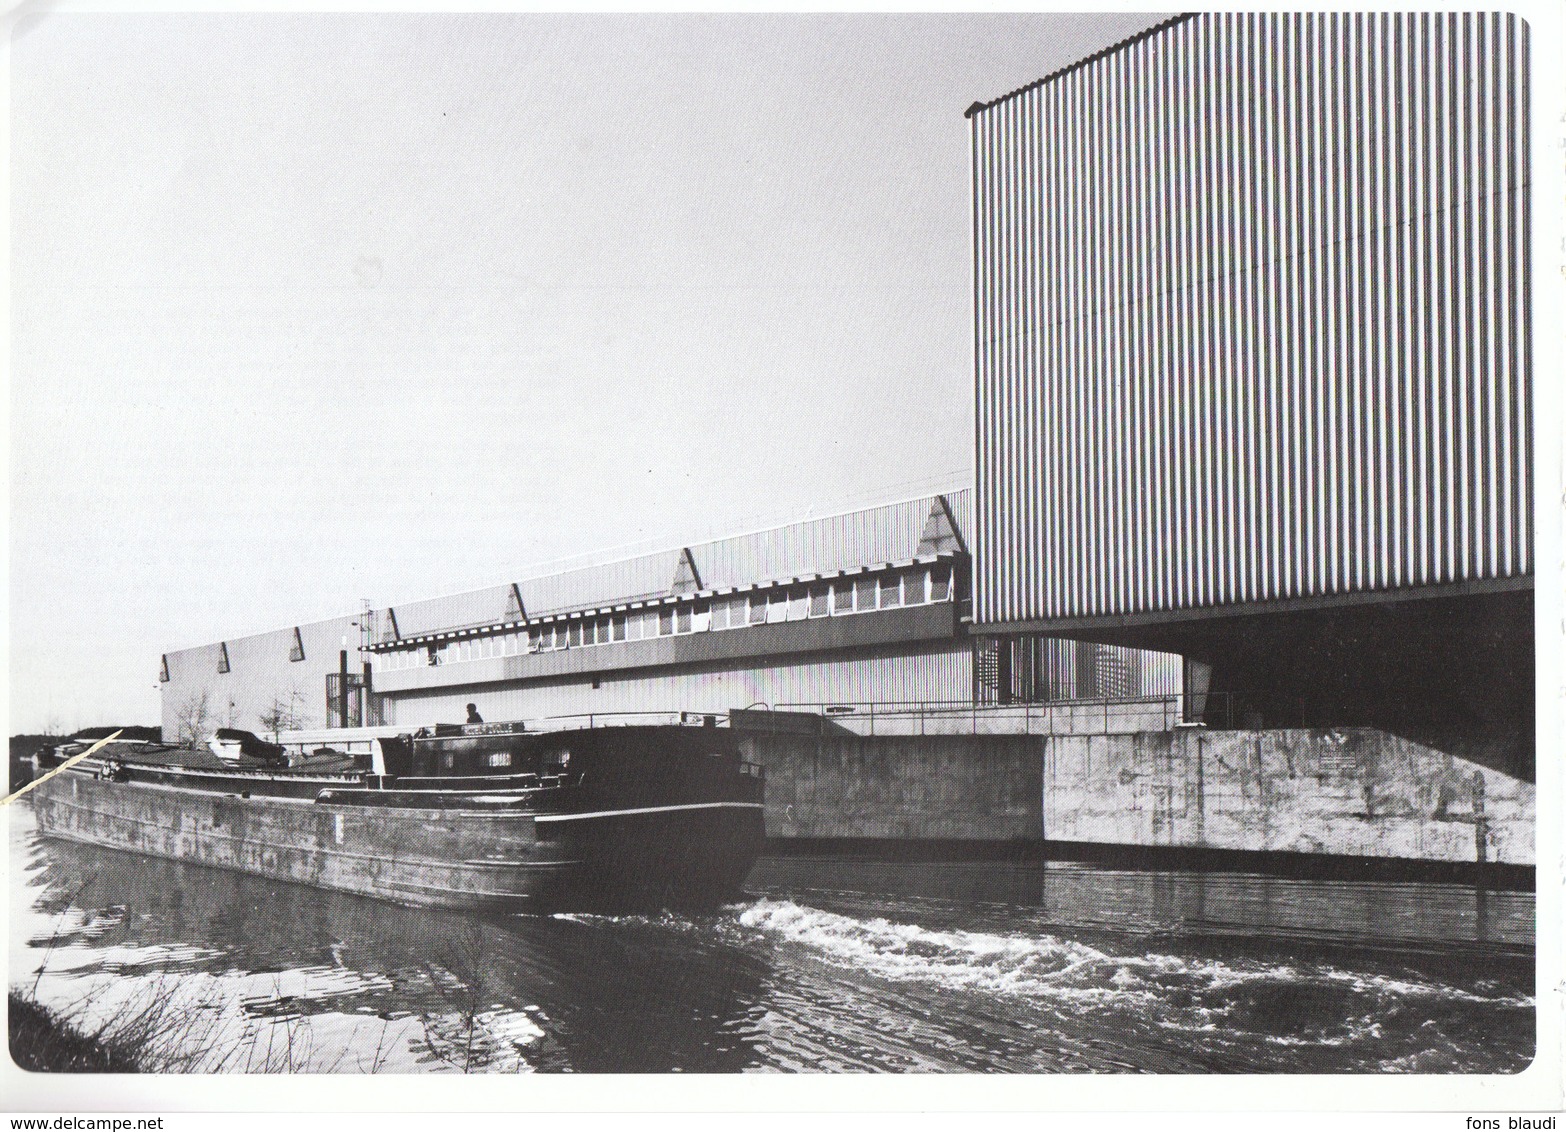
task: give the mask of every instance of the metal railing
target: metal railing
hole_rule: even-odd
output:
[[[573,730],[617,726],[711,726],[726,725],[728,721],[727,712],[658,711],[608,711],[604,712],[578,713],[550,716],[524,721],[530,730],[545,731]]]
[[[794,716],[793,730],[802,722],[798,716],[815,717],[818,725],[869,735],[1007,734],[1111,734],[1173,730],[1186,725],[1226,730],[1253,725],[1231,693],[1169,693],[1149,696],[1087,698],[989,705],[966,700],[885,701],[836,701],[757,703],[727,711],[638,710],[572,713],[505,722],[521,723],[527,731],[548,732],[623,726],[701,726],[767,728],[769,715],[782,727]],[[411,733],[419,729],[411,724],[362,728],[280,732],[274,740],[292,746],[319,744],[347,750],[368,750],[372,738]],[[1294,726],[1294,720],[1267,720],[1271,726]]]
[[[846,729],[870,734],[936,734],[996,732],[1085,734],[1172,730],[1181,725],[1203,725],[1228,729],[1233,726],[1233,704],[1228,694],[1196,694],[1171,693],[1151,696],[1093,698],[1005,704],[983,704],[968,700],[904,701],[844,701],[777,703],[775,710],[817,715]]]
[[[498,724],[521,724],[525,732],[551,732],[617,726],[728,726],[728,712],[652,711],[607,711],[601,712],[567,714],[519,720],[494,721]],[[270,733],[273,741],[289,747],[328,746],[351,753],[368,751],[372,740],[416,733],[422,727],[413,725],[383,725],[368,727],[297,730]],[[432,731],[432,725],[423,725]]]

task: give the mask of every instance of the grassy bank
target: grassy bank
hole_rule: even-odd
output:
[[[22,1069],[33,1072],[83,1072],[130,1073],[139,1071],[137,1064],[129,1055],[81,1032],[37,1003],[12,990],[8,992],[9,1046],[13,1061]]]

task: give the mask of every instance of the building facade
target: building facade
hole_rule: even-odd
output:
[[[163,725],[169,737],[227,725],[267,731],[365,725],[416,727],[463,720],[469,702],[490,720],[673,711],[713,713],[758,706],[812,710],[875,705],[1004,703],[1063,696],[1076,685],[995,684],[974,663],[994,642],[975,641],[968,631],[970,493],[965,489],[584,568],[562,572],[169,653],[163,659]]]
[[[1527,27],[1507,14],[1203,14],[1179,20],[972,111],[978,420],[975,609],[978,623],[996,627],[1161,613],[1437,587],[1507,588],[1532,576]]]
[[[975,624],[981,631],[1070,634],[1184,653],[1209,668],[1216,688],[1248,699],[1255,716],[1295,725],[1363,722],[1433,734],[1490,734],[1531,760],[1533,527],[1528,34],[1524,20],[1500,13],[1234,13],[1182,16],[1007,96],[971,107],[976,385]]]

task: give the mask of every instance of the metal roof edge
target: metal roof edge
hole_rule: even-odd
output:
[[[873,574],[916,566],[955,562],[968,556],[966,551],[941,551],[892,561],[863,564],[832,571],[822,571],[757,580],[728,586],[706,588],[679,595],[662,593],[618,598],[605,605],[593,605],[559,610],[524,620],[505,619],[453,626],[372,642],[368,650],[377,653],[422,646],[434,641],[467,639],[502,632],[526,630],[535,625],[551,624],[698,601],[707,601],[760,590],[786,589],[798,585],[812,585],[864,574]]]
[[[928,490],[904,497],[829,512],[791,521],[739,532],[693,544],[693,546],[704,546],[752,536],[866,512],[896,507],[972,489],[971,483],[959,487],[942,490]]]
[[[339,615],[295,622],[291,625],[284,625],[273,628],[242,633],[212,640],[199,644],[165,650],[161,655],[168,656],[183,653],[190,653],[214,647],[219,644],[238,643],[285,633],[303,628],[314,628],[343,621],[352,621],[363,615],[364,611],[360,609]],[[377,607],[374,612],[379,612],[386,607]]]
[[[1174,16],[1059,69],[1039,79],[989,101],[975,101],[964,112],[963,117],[970,120],[978,114],[1044,85],[1091,64],[1202,14],[1198,12],[1188,12]]]
[[[678,553],[683,549],[694,550],[726,542],[861,513],[905,505],[939,496],[948,496],[973,489],[972,481],[951,487],[945,486],[879,502],[848,507],[822,514],[764,526],[702,540],[631,553],[624,556],[551,569],[548,563],[523,568],[511,581],[502,580],[470,588],[387,603],[373,603],[371,613],[378,617],[387,610],[476,595],[519,583],[537,582],[581,572],[605,569],[643,559]],[[270,636],[300,627],[313,627],[360,617],[365,611],[355,610],[336,616],[316,619],[222,638],[221,641],[234,642]],[[218,640],[163,651],[163,656],[194,652],[216,646]],[[654,595],[643,597],[632,596],[615,600],[620,602],[643,600]],[[431,634],[417,634],[399,638],[405,641],[417,636],[426,637]]]
[[[744,530],[701,540],[681,542],[629,553],[621,557],[608,557],[575,565],[556,565],[548,562],[522,567],[514,576],[515,583],[526,584],[678,553],[687,549],[694,551],[718,544],[857,514],[905,505],[974,489],[971,482],[959,486],[923,491],[906,496]],[[493,583],[375,606],[376,613],[385,609],[418,605],[430,602],[470,596],[501,588],[514,583],[502,579]],[[598,554],[614,554],[613,548],[600,552],[586,552],[582,557],[594,558]]]
[[[901,506],[974,489],[971,482],[960,486],[919,492],[911,495],[865,504],[747,529],[727,534],[630,553],[625,556],[551,570],[548,563],[523,569],[544,572],[522,574],[519,578],[520,582],[539,581],[587,570],[599,569],[668,554],[677,554],[684,550],[694,551],[719,544],[863,513]],[[474,593],[494,587],[489,586],[463,592]],[[613,554],[613,549],[603,552]]]

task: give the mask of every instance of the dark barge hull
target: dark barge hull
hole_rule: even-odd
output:
[[[764,836],[760,801],[678,803],[556,814],[518,812],[502,808],[392,807],[203,791],[152,783],[114,781],[72,769],[36,790],[33,803],[41,834],[417,905],[507,911],[596,906],[602,903],[667,903],[716,898],[736,890],[762,848]]]

